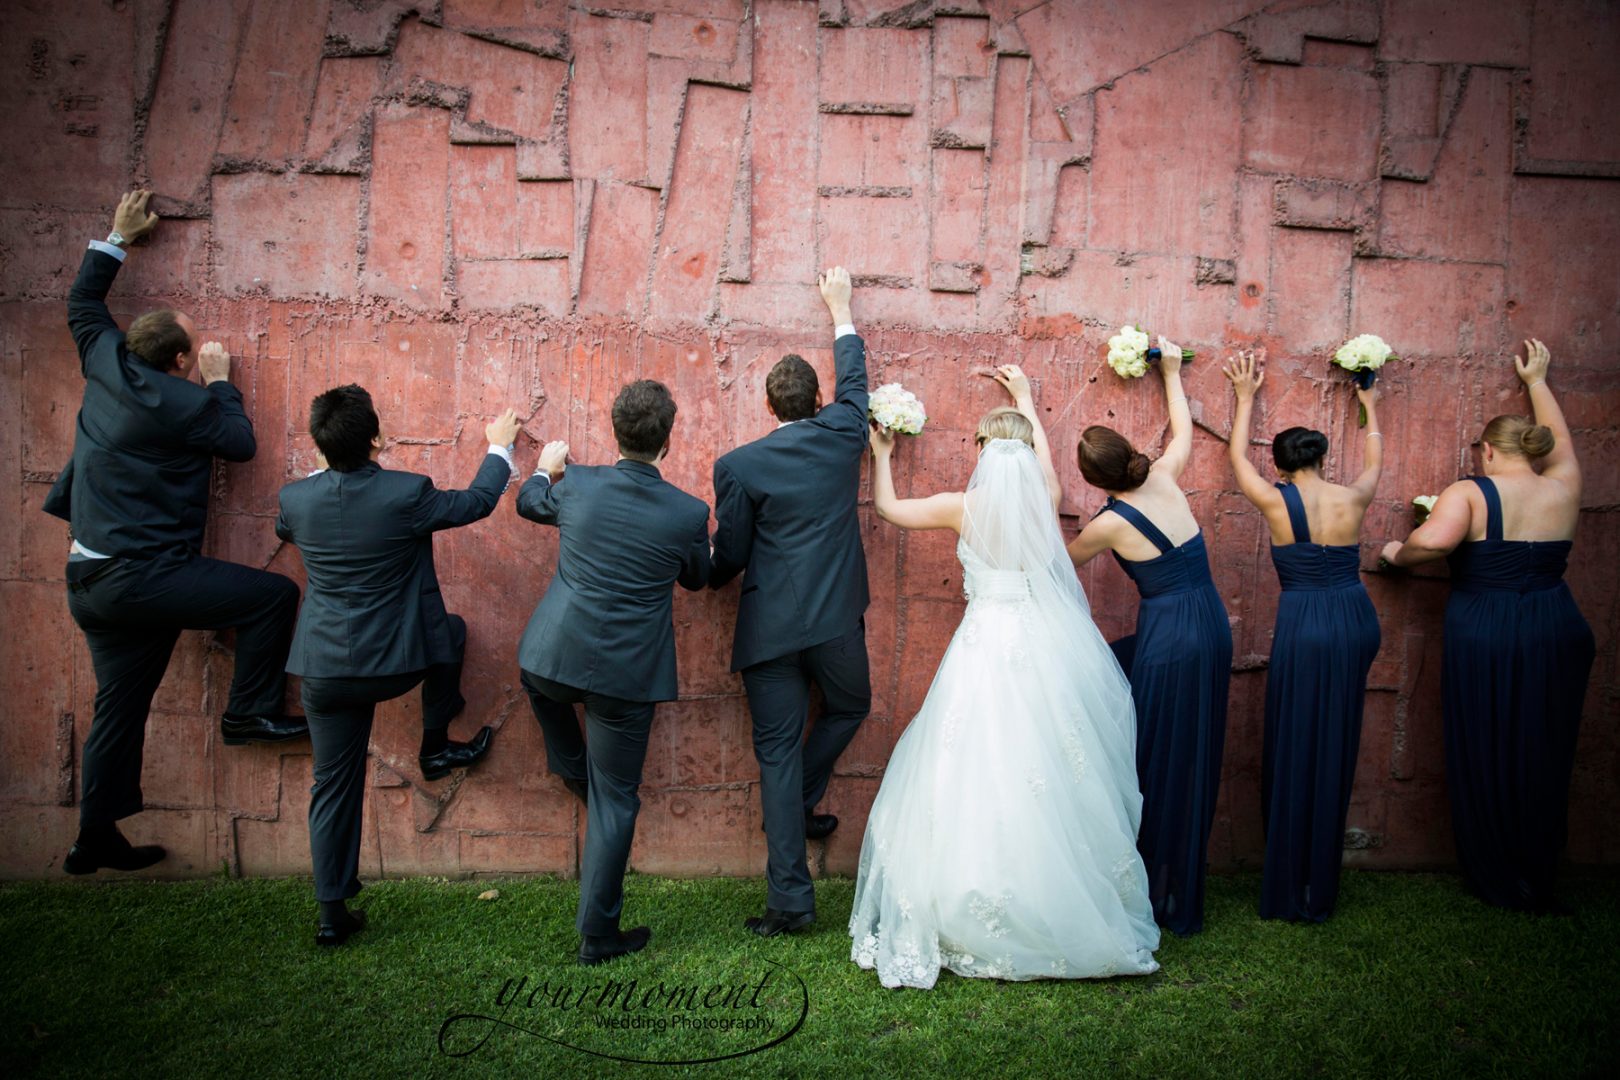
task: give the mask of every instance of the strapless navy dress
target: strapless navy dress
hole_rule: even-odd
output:
[[[1458,858],[1470,888],[1492,905],[1528,911],[1552,908],[1555,870],[1566,839],[1566,812],[1578,730],[1595,650],[1594,636],[1563,579],[1571,541],[1504,541],[1500,495],[1490,479],[1474,476],[1488,506],[1486,539],[1460,544],[1449,557],[1452,590],[1446,611],[1443,659],[1443,704],[1447,778]]]
[[[1139,590],[1140,598],[1134,639],[1116,648],[1131,684],[1137,719],[1136,766],[1144,803],[1137,845],[1147,872],[1150,898],[1156,922],[1182,936],[1202,930],[1207,849],[1221,773],[1233,644],[1226,610],[1213,582],[1202,532],[1177,547],[1135,507],[1111,498],[1103,509],[1115,512],[1158,548],[1160,555],[1140,562],[1114,557]]]
[[[1262,757],[1262,810],[1266,843],[1260,917],[1323,922],[1332,912],[1337,898],[1346,818],[1357,758],[1367,677],[1381,639],[1375,611],[1359,575],[1359,545],[1313,544],[1301,496],[1293,485],[1279,484],[1296,542],[1270,548],[1281,589],[1267,680]]]

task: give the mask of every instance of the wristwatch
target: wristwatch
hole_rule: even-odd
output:
[[[121,233],[114,229],[107,237],[105,242],[122,248],[127,247],[129,242]]]

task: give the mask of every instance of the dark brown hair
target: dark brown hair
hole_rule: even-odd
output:
[[[1082,477],[1093,486],[1110,491],[1127,491],[1137,489],[1147,478],[1151,463],[1147,456],[1137,451],[1129,441],[1111,428],[1097,424],[1085,428],[1076,451]]]
[[[659,381],[643,379],[627,384],[621,389],[612,408],[612,425],[621,455],[634,460],[649,462],[655,460],[668,441],[677,410],[676,405],[667,387]]]
[[[819,381],[814,368],[798,354],[787,354],[769,372],[766,383],[767,399],[778,421],[787,422],[811,418],[815,413]]]
[[[1496,417],[1487,424],[1480,440],[1494,447],[1498,452],[1527,457],[1533,459],[1542,457],[1553,451],[1555,439],[1550,427],[1536,424],[1530,418],[1520,415],[1503,414]]]
[[[179,323],[176,312],[166,309],[146,313],[136,318],[131,324],[125,339],[126,349],[147,366],[163,372],[176,370],[178,357],[192,350],[191,338]]]

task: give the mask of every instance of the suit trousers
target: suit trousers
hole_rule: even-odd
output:
[[[466,704],[460,692],[461,657],[465,644],[465,623],[459,616],[450,615],[458,659],[418,671],[371,677],[303,677],[300,692],[309,725],[314,760],[309,819],[310,840],[317,901],[348,900],[362,889],[358,877],[367,753],[376,705],[404,694],[421,683],[424,729],[445,728]]]
[[[147,716],[181,630],[236,629],[234,676],[226,711],[246,715],[280,715],[284,712],[285,669],[300,596],[296,583],[281,575],[207,557],[180,559],[70,559],[65,570],[69,610],[86,637],[97,684],[92,725],[82,753],[81,825],[106,825],[142,810],[140,779]]]
[[[545,740],[549,770],[565,779],[587,782],[587,832],[580,873],[580,898],[575,925],[582,935],[607,936],[618,932],[623,900],[623,881],[640,806],[639,789],[656,703],[624,700],[571,687],[524,670],[521,677]],[[574,705],[585,706],[585,731],[582,735]]]
[[[767,905],[772,908],[791,912],[813,911],[816,904],[806,856],[805,819],[824,795],[837,759],[850,742],[871,708],[870,672],[862,619],[853,631],[835,639],[745,668],[742,673],[752,719],[754,748],[761,772],[760,786],[767,843]],[[812,681],[823,691],[823,709],[807,738],[805,732]]]

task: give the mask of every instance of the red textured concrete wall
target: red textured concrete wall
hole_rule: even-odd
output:
[[[1354,332],[1379,332],[1406,358],[1383,381],[1389,469],[1367,523],[1364,563],[1409,525],[1408,501],[1467,472],[1467,446],[1488,416],[1525,405],[1502,355],[1519,337],[1544,337],[1589,478],[1570,582],[1600,641],[1572,801],[1571,855],[1586,862],[1620,860],[1614,816],[1620,403],[1620,68],[1620,13],[1607,0],[1281,0],[820,0],[613,0],[596,8],[548,0],[41,0],[8,5],[0,88],[8,129],[0,212],[0,598],[0,873],[49,875],[68,844],[95,683],[62,594],[66,528],[37,509],[68,449],[80,385],[62,302],[87,237],[104,234],[119,190],[148,183],[167,221],[118,280],[116,312],[179,304],[229,347],[261,441],[257,461],[219,468],[209,553],[301,576],[299,557],[272,534],[277,488],[313,463],[303,417],[310,396],[339,380],[369,385],[394,439],[384,461],[456,485],[471,477],[489,414],[512,404],[539,438],[566,437],[586,463],[612,459],[607,403],[624,379],[663,378],[681,402],[669,479],[708,499],[713,457],[768,430],[762,375],[783,351],[799,349],[830,373],[830,334],[812,283],[818,266],[850,266],[876,380],[903,380],[926,397],[932,424],[899,452],[899,483],[912,494],[961,485],[970,471],[969,432],[999,392],[971,368],[1010,359],[1031,371],[1059,453],[1069,528],[1099,504],[1071,462],[1079,428],[1105,420],[1152,447],[1165,433],[1157,386],[1121,383],[1102,365],[1103,341],[1117,323],[1136,320],[1200,348],[1187,383],[1199,429],[1188,482],[1235,625],[1237,670],[1213,857],[1222,866],[1257,862],[1260,705],[1276,592],[1261,520],[1234,490],[1222,452],[1232,408],[1213,356],[1226,344],[1258,344],[1270,359],[1258,430],[1305,422],[1331,432],[1337,476],[1360,460],[1347,387],[1324,366],[1328,350]],[[499,729],[492,758],[468,776],[424,784],[414,764],[419,707],[401,700],[379,713],[363,873],[574,871],[582,825],[574,802],[544,770],[541,740],[517,686],[514,641],[554,564],[556,536],[516,518],[509,496],[492,519],[437,541],[447,600],[470,621],[467,719]],[[185,634],[149,722],[145,812],[129,830],[175,850],[164,872],[270,874],[307,868],[308,746],[222,748],[216,730],[232,659],[229,635]],[[683,700],[659,710],[633,864],[658,873],[759,873],[764,857],[746,708],[727,661],[736,590],[676,599]],[[1444,581],[1367,575],[1382,626],[1350,823],[1366,839],[1356,863],[1392,867],[1450,862],[1437,687]],[[900,534],[867,511],[875,712],[843,759],[826,803],[846,824],[813,859],[822,870],[852,872],[867,809],[895,740],[920,701],[963,604],[949,536]],[[1082,576],[1106,633],[1129,629],[1135,593],[1102,559]]]

